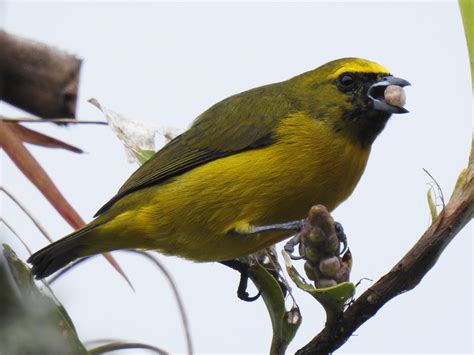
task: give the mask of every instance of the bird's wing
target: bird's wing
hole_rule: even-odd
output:
[[[199,116],[194,122],[190,129],[174,139],[165,146],[130,176],[116,195],[97,212],[96,216],[103,214],[117,201],[124,196],[134,191],[153,185],[163,183],[172,178],[180,175],[198,166],[214,160],[246,150],[258,148],[272,144],[273,140],[272,133],[279,120],[293,111],[295,102],[290,100],[280,84],[273,84],[248,91],[228,98],[216,104]]]

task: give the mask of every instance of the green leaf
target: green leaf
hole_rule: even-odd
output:
[[[467,42],[468,51],[470,59],[471,75],[471,82],[474,90],[474,0],[459,0],[459,5],[464,26],[465,34]]]
[[[51,295],[47,295],[39,290],[32,278],[30,270],[16,255],[9,246],[4,244],[3,252],[0,256],[0,354],[84,354],[88,353],[78,338],[72,322],[62,305]]]
[[[299,309],[295,304],[289,311],[286,310],[284,296],[281,287],[274,277],[260,264],[256,263],[249,267],[249,276],[258,288],[265,303],[271,319],[273,332],[272,344],[271,345],[270,354],[284,354],[289,344],[294,337],[301,323],[302,319]]]
[[[324,308],[326,312],[327,320],[327,324],[334,324],[343,307],[355,294],[355,285],[350,282],[344,282],[328,288],[316,288],[307,283],[292,264],[290,258],[286,252],[282,251],[286,266],[287,271],[290,277],[297,286],[297,287],[313,296]]]
[[[431,216],[432,221],[433,221],[437,218],[438,214],[437,209],[432,196],[432,189],[430,188],[427,192],[427,200]]]
[[[151,150],[137,150],[139,151],[134,151],[133,153],[135,156],[139,165],[141,165],[151,158],[155,153],[155,151]]]

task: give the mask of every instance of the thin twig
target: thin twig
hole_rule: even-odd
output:
[[[0,223],[3,223],[11,232],[22,244],[29,253],[31,256],[32,252],[31,250],[28,246],[23,240],[13,227],[4,219],[1,216],[0,218]]]
[[[184,305],[177,287],[171,275],[168,271],[160,262],[157,258],[150,254],[150,253],[138,250],[126,250],[126,251],[137,254],[141,255],[147,258],[159,268],[163,274],[167,279],[172,289],[180,312],[181,316],[182,323],[185,333],[188,354],[191,355],[193,354],[193,347],[192,342],[187,315],[185,310]]]
[[[445,202],[443,192],[440,186],[434,177],[424,168],[423,167],[423,171],[430,177],[437,188],[439,196],[441,200],[443,208],[445,207]]]
[[[65,274],[70,271],[77,266],[88,260],[89,260],[93,257],[100,255],[98,254],[94,255],[90,256],[84,257],[73,262],[67,266],[63,268],[48,280],[48,282],[50,285],[56,281]],[[129,284],[133,291],[135,291],[135,290],[132,284]]]
[[[26,214],[37,228],[43,235],[46,239],[52,243],[54,241],[53,240],[49,234],[45,229],[40,223],[24,205],[14,196],[7,190],[4,188],[0,186],[0,191],[4,193]]]
[[[0,145],[13,162],[19,169],[35,186],[67,222],[75,229],[79,229],[85,225],[84,221],[64,197],[55,184],[44,169],[29,151],[24,147],[23,143],[11,128],[9,124],[0,119]],[[109,252],[106,252],[102,254],[112,266],[124,279],[133,289],[130,281],[125,273]]]
[[[0,116],[0,120],[17,122],[38,123],[59,123],[82,124],[91,124],[104,125],[108,125],[108,122],[104,121],[82,120],[71,118],[30,118],[26,117],[12,118]]]
[[[474,162],[472,150],[468,168],[463,175],[462,179],[458,184],[450,200],[418,241],[406,255],[385,275],[353,302],[341,316],[334,327],[326,327],[307,344],[297,352],[298,355],[332,353],[346,342],[359,327],[376,314],[378,310],[393,298],[416,287],[422,279],[436,263],[442,252],[464,226],[472,220],[474,213]]]
[[[130,349],[141,349],[150,350],[156,352],[157,354],[161,354],[165,355],[170,354],[162,349],[157,347],[146,344],[136,342],[132,343],[122,342],[117,342],[115,343],[111,343],[102,345],[88,350],[89,354],[101,354],[114,351]]]

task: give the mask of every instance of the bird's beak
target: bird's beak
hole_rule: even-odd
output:
[[[380,81],[373,84],[369,89],[367,95],[373,102],[373,107],[375,110],[384,111],[390,113],[408,113],[409,111],[403,107],[405,104],[405,94],[403,87],[411,85],[409,82],[403,79],[391,76],[387,76]]]

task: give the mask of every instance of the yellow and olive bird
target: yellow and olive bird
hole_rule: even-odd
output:
[[[84,227],[36,252],[28,260],[36,277],[44,278],[78,258],[119,249],[147,249],[200,262],[223,261],[247,255],[287,238],[292,233],[276,228],[264,228],[303,218],[313,204],[322,204],[332,211],[352,193],[365,168],[372,144],[393,113],[405,113],[403,87],[410,84],[405,80],[394,77],[383,66],[364,59],[345,58],[333,61],[285,81],[252,89],[225,99],[198,116],[188,130],[171,141],[131,175],[115,196],[98,211],[94,220]]]

